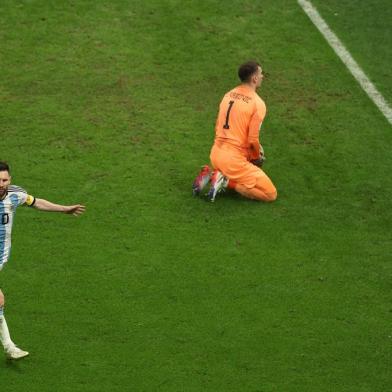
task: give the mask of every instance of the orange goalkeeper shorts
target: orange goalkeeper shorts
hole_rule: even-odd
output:
[[[254,188],[256,184],[266,182],[266,188],[274,187],[271,181],[262,169],[254,165],[248,161],[246,156],[238,149],[228,144],[221,143],[220,145],[214,144],[211,150],[210,157],[211,162],[214,168],[222,172],[224,176],[233,181],[248,188]]]

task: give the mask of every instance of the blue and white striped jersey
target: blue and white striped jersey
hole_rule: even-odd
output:
[[[14,185],[10,185],[4,198],[0,200],[0,270],[5,262],[7,262],[10,255],[11,245],[11,234],[14,215],[17,207],[24,204],[31,206],[35,203],[35,198],[27,193],[24,189]]]

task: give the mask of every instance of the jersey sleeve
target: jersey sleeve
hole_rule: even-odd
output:
[[[263,101],[260,98],[260,101],[256,102],[255,106],[255,110],[252,116],[249,127],[248,142],[250,149],[250,159],[258,159],[260,155],[260,148],[259,135],[260,129],[266,114],[266,107]]]
[[[15,207],[22,205],[33,206],[35,202],[35,197],[31,195],[30,195],[22,188],[17,186],[11,185],[9,189],[10,195],[11,193],[11,198],[12,202]]]
[[[27,194],[27,192],[19,192],[17,193],[18,199],[18,205],[26,205],[30,207],[34,205],[36,200],[34,196]]]

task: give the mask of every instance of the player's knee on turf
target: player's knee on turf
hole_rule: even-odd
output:
[[[263,176],[259,176],[256,181],[256,188],[260,191],[262,192],[262,197],[259,197],[260,200],[266,202],[271,202],[276,200],[277,198],[277,190],[275,186],[268,176],[263,173],[264,174]]]
[[[260,197],[260,201],[268,202],[272,202],[276,200],[277,198],[277,191],[275,187],[273,186],[271,186],[267,189],[263,189],[263,195],[261,199]]]
[[[0,291],[0,307],[3,307],[5,302],[4,296],[1,290]]]
[[[271,192],[266,193],[267,197],[268,197],[267,201],[270,202],[275,201],[277,198],[277,192],[276,188]]]

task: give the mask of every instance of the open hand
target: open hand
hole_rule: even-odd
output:
[[[79,205],[66,206],[64,213],[69,214],[73,214],[71,215],[77,216],[81,215],[85,210],[85,206],[78,204]]]

